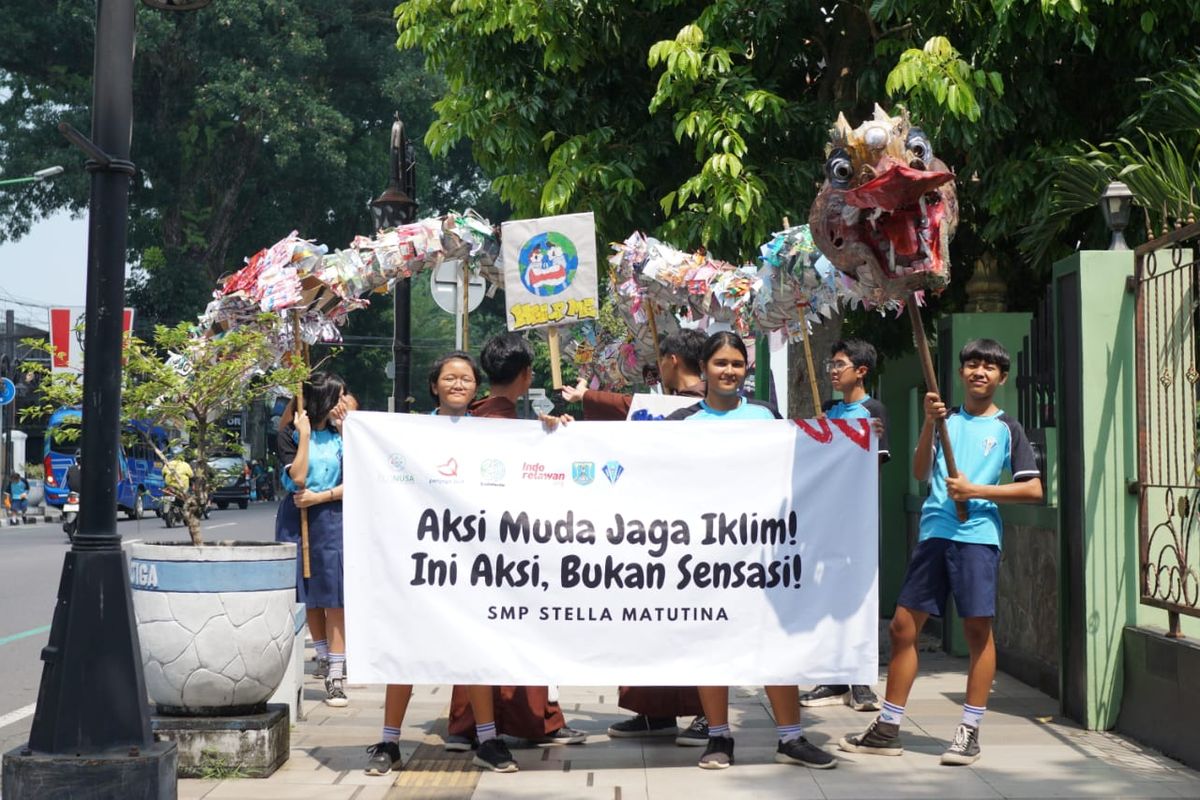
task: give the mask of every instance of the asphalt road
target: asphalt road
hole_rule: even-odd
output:
[[[5,752],[24,743],[28,736],[42,670],[40,652],[47,642],[54,604],[68,542],[58,522],[0,528],[0,752]],[[272,539],[276,503],[254,503],[245,511],[234,508],[224,511],[213,510],[202,526],[207,540],[230,539],[268,541]],[[140,521],[122,520],[118,527],[123,538],[162,541],[187,541],[186,529],[178,527],[167,529],[157,517],[150,516]]]

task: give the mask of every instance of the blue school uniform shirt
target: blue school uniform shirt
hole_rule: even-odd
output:
[[[867,395],[857,401],[848,404],[843,400],[827,402],[823,408],[827,417],[833,419],[867,419],[876,418],[882,420],[882,432],[878,442],[878,454],[883,462],[890,460],[890,453],[888,437],[888,422],[886,409],[882,402]]]
[[[743,397],[736,408],[726,411],[721,411],[711,408],[704,399],[695,404],[676,411],[668,416],[667,420],[717,420],[740,419],[744,420],[763,419],[780,419],[780,416],[773,406],[766,402],[755,400],[749,400]]]
[[[1014,481],[1022,481],[1040,477],[1034,453],[1024,430],[1020,423],[1002,411],[990,416],[973,416],[956,406],[945,421],[958,470],[972,483],[983,485],[998,485],[1003,471],[1009,471]],[[977,499],[968,500],[969,517],[966,522],[959,522],[954,501],[949,498],[945,486],[946,466],[940,443],[935,439],[935,458],[930,480],[930,493],[923,505],[918,539],[944,538],[962,542],[1001,546],[1002,526],[998,506],[992,501]]]
[[[343,447],[342,438],[330,425],[323,429],[310,431],[308,454],[308,466],[305,485],[308,490],[318,492],[330,490],[341,484]],[[283,471],[281,482],[287,491],[294,492],[299,490],[287,471],[288,463]],[[293,430],[291,434],[293,442],[298,443],[298,433]]]

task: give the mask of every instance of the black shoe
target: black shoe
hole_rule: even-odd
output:
[[[704,715],[697,715],[687,728],[679,732],[675,739],[675,743],[680,746],[707,746],[709,733],[707,720]]]
[[[461,735],[455,735],[451,734],[446,736],[444,740],[444,750],[450,752],[466,752],[474,749],[479,746],[478,740],[473,737]]]
[[[400,771],[402,767],[402,761],[398,743],[390,741],[382,741],[367,748],[369,758],[364,771],[368,775],[384,775],[392,771]]]
[[[314,660],[315,666],[312,674],[314,678],[323,679],[328,677],[329,673],[329,662],[328,658],[316,657]]]
[[[678,730],[675,717],[659,717],[651,718],[644,715],[638,715],[614,724],[609,727],[607,733],[611,738],[634,738],[677,735]]]
[[[734,741],[732,737],[722,736],[709,737],[706,749],[699,761],[698,766],[703,769],[719,770],[729,768],[734,762]]]
[[[851,687],[844,685],[818,685],[808,692],[804,693],[800,696],[800,705],[804,707],[816,707],[836,705],[840,705],[845,702],[844,697],[849,691]]]
[[[978,760],[981,754],[979,743],[979,728],[961,722],[955,733],[954,739],[950,746],[941,756],[941,765],[969,765]]]
[[[340,708],[348,706],[348,699],[344,689],[343,679],[325,678],[326,696],[324,701],[327,706]]]
[[[587,732],[571,728],[568,726],[564,726],[551,733],[534,741],[538,744],[550,744],[573,745],[581,744],[585,743],[588,737]]]
[[[519,767],[504,741],[498,737],[481,742],[472,763],[476,766],[495,772],[509,773],[518,771]]]
[[[784,742],[779,740],[775,757],[776,762],[800,765],[815,769],[831,769],[837,767],[837,760],[834,756],[809,742],[804,736]]]
[[[863,685],[852,685],[850,689],[844,696],[844,700],[847,706],[856,711],[879,711],[880,707],[878,698],[869,686]]]
[[[877,717],[862,734],[844,736],[839,742],[839,749],[849,752],[878,755],[897,756],[901,755],[903,751],[899,736],[899,724],[883,722]]]

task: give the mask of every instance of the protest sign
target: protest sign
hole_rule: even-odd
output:
[[[510,332],[571,324],[598,317],[597,262],[594,220],[591,212],[534,219],[509,221],[502,224],[502,233],[507,321]]]
[[[615,423],[575,423],[548,434],[537,422],[357,412],[345,424],[344,526],[348,657],[359,681],[403,683],[645,685],[872,683],[877,679],[877,454],[866,420]]]

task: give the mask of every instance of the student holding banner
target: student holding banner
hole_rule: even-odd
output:
[[[499,733],[542,743],[563,744],[580,744],[586,741],[587,733],[567,727],[559,704],[550,701],[548,687],[518,686],[455,686],[452,693],[446,750],[465,751],[471,749],[473,741],[478,741],[478,750],[473,763],[481,768],[503,772],[517,771],[518,766]],[[527,392],[532,383],[533,350],[522,335],[510,332],[494,337],[483,346],[480,359],[490,385],[489,397],[470,404],[469,412],[472,416],[517,419],[516,400]]]
[[[741,391],[747,375],[748,352],[740,337],[728,330],[711,335],[700,354],[707,388],[705,398],[694,405],[671,414],[668,419],[706,422],[728,420],[760,420],[781,419],[778,411],[768,403],[743,397]],[[812,744],[804,737],[800,719],[799,691],[797,685],[764,687],[772,706],[779,737],[775,759],[780,762],[822,769],[834,768],[838,763],[833,756]],[[704,769],[726,769],[734,763],[734,741],[729,727],[727,686],[701,686],[699,690],[700,699],[709,724],[709,736],[706,749],[697,765]]]
[[[330,373],[314,372],[303,386],[304,408],[294,411],[290,433],[281,420],[280,453],[284,466],[281,480],[287,492],[280,503],[276,519],[276,540],[297,543],[297,600],[307,605],[307,619],[317,653],[319,672],[325,671],[326,705],[344,708],[348,703],[344,687],[345,644],[344,627],[342,508],[342,439],[334,423],[334,415],[344,415],[346,408],[345,385],[341,378]],[[301,526],[301,509],[307,509],[310,577],[304,578]]]

